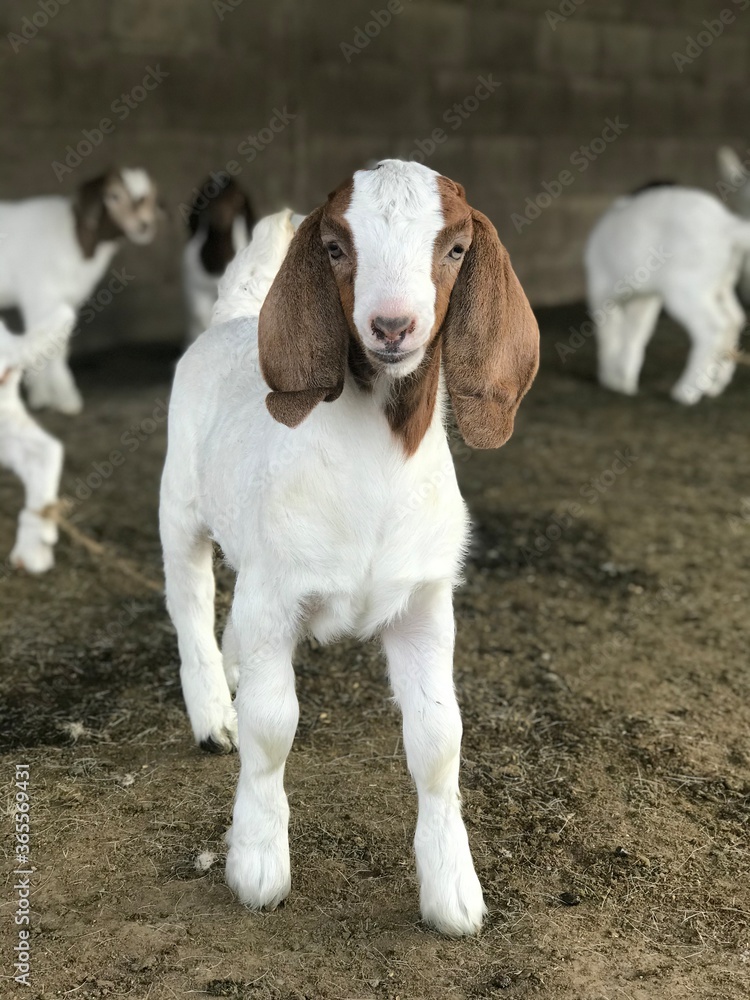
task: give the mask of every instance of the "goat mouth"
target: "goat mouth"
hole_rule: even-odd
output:
[[[380,362],[389,365],[397,364],[413,357],[417,352],[416,350],[408,351],[371,351],[369,353]]]

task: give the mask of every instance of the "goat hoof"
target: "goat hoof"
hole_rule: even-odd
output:
[[[691,406],[696,404],[700,401],[702,394],[700,390],[692,386],[675,386],[671,392],[671,398],[675,401],[686,406]]]
[[[286,899],[291,889],[290,861],[288,847],[285,842],[278,844],[271,842],[262,846],[251,845],[241,848],[230,845],[226,865],[226,882],[243,905],[252,910],[274,910]],[[231,829],[226,836],[231,841]]]
[[[213,754],[222,755],[234,752],[236,750],[236,746],[231,736],[221,740],[216,740],[212,735],[207,738],[199,742],[199,746],[201,750]]]
[[[39,545],[22,553],[15,549],[11,554],[10,561],[15,569],[36,575],[49,571],[54,566],[54,554],[51,547],[44,545]]]

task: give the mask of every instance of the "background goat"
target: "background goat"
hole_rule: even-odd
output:
[[[674,186],[660,186],[618,200],[595,225],[585,249],[589,309],[596,325],[600,383],[624,394],[635,394],[646,349],[662,307],[687,330],[692,342],[688,364],[672,391],[673,399],[690,406],[704,396],[718,396],[731,380],[736,366],[734,358],[745,316],[735,292],[744,257],[750,249],[750,223],[732,214],[714,197],[702,191]]]
[[[41,428],[29,415],[20,396],[20,378],[23,370],[44,365],[47,356],[57,352],[61,341],[66,341],[75,322],[75,313],[68,306],[62,306],[40,326],[22,335],[13,335],[0,321],[0,463],[18,474],[25,488],[25,503],[20,515],[17,537],[10,558],[13,565],[33,573],[42,573],[53,566],[53,546],[57,539],[57,528],[50,509],[57,500],[63,457],[63,445]]]
[[[183,252],[183,285],[189,317],[188,340],[192,343],[210,324],[212,311],[217,299],[220,278],[237,253],[248,245],[255,219],[249,198],[229,175],[207,178],[194,200],[188,219],[191,236]]]
[[[82,185],[75,198],[54,196],[0,203],[0,231],[5,237],[0,243],[0,309],[18,307],[26,330],[34,329],[62,304],[78,310],[90,295],[108,267],[123,236],[136,244],[150,244],[156,233],[157,204],[155,184],[143,169],[124,169],[105,174]],[[48,406],[67,414],[80,412],[82,401],[67,363],[68,338],[64,338],[45,366],[27,374],[29,405],[33,408]]]
[[[461,434],[474,447],[500,447],[510,436],[517,409],[538,365],[538,329],[533,315],[491,222],[467,205],[462,187],[419,164],[392,160],[357,173],[301,224],[294,238],[288,211],[259,224],[249,247],[232,268],[240,286],[251,284],[243,268],[266,287],[247,288],[247,315],[211,327],[187,352],[178,365],[170,408],[169,439],[160,510],[168,605],[178,635],[183,690],[195,737],[202,746],[229,751],[238,741],[231,691],[236,689],[241,769],[229,842],[226,878],[243,903],[253,908],[274,907],[290,892],[288,809],[282,776],[299,717],[292,660],[296,643],[307,631],[323,643],[343,634],[382,637],[394,692],[403,712],[404,746],[420,799],[415,844],[423,919],[447,934],[477,932],[485,909],[461,815],[458,782],[461,722],[452,679],[454,632],[452,590],[459,577],[469,528],[444,429],[445,397],[450,397]],[[213,538],[239,574],[221,655],[214,636]],[[242,289],[223,287],[235,316]],[[257,307],[277,266],[279,270],[258,317]]]

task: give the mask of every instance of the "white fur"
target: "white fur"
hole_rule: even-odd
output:
[[[226,272],[212,327],[192,345],[178,365],[170,409],[169,446],[162,486],[160,513],[169,609],[178,634],[184,695],[196,740],[230,749],[239,742],[241,766],[227,861],[227,880],[243,903],[253,908],[274,907],[290,892],[288,807],[283,784],[284,768],[299,718],[291,658],[298,640],[307,632],[324,643],[344,634],[383,638],[393,690],[402,709],[407,760],[418,790],[419,814],[415,842],[423,919],[449,935],[477,932],[485,910],[461,815],[458,782],[461,724],[452,678],[454,631],[452,589],[459,577],[469,528],[443,426],[443,399],[417,452],[408,459],[382,412],[393,374],[385,370],[370,394],[359,390],[348,375],[343,394],[333,403],[320,404],[295,430],[273,421],[264,403],[268,388],[260,374],[257,341],[258,311],[293,235],[288,211],[260,222],[250,245]],[[359,265],[366,268],[387,300],[389,289],[372,258],[378,255],[416,273],[401,282],[402,296],[417,289],[422,309],[425,268],[441,221],[435,213],[436,174],[413,163],[381,171],[376,190],[357,173],[349,212]],[[212,540],[216,540],[238,575],[231,615],[220,652],[215,638]],[[426,211],[411,260],[397,249],[405,234],[396,220],[417,205]],[[383,217],[390,201],[396,203],[390,226]],[[230,692],[237,686],[238,729]],[[368,244],[371,224],[378,245]]]
[[[750,223],[730,213],[716,198],[702,191],[677,187],[660,187],[618,200],[597,223],[588,240],[585,256],[590,311],[596,323],[599,358],[599,380],[606,388],[635,395],[646,348],[662,307],[688,331],[692,344],[688,365],[672,391],[673,399],[690,406],[704,396],[718,396],[730,382],[736,366],[734,357],[745,316],[734,291],[745,254],[750,250]]]
[[[40,326],[21,336],[12,335],[0,322],[0,463],[17,473],[25,488],[25,505],[20,515],[16,541],[10,557],[13,565],[33,573],[41,573],[51,568],[54,562],[53,547],[57,539],[57,528],[49,509],[57,500],[63,457],[63,448],[60,442],[41,428],[27,413],[20,395],[20,380],[23,369],[32,367],[44,359],[45,352],[70,333],[76,318],[73,310],[63,305]]]
[[[210,274],[203,265],[200,255],[206,236],[205,230],[200,227],[187,243],[183,252],[182,268],[183,286],[188,312],[188,342],[192,342],[211,325],[212,309],[216,303],[221,275]],[[232,225],[232,239],[235,255],[249,244],[250,235],[245,218],[237,215]]]
[[[91,258],[85,258],[76,236],[73,198],[50,196],[11,202],[0,202],[0,309],[16,307],[21,311],[25,330],[34,329],[61,306],[66,305],[77,311],[90,296],[108,268],[119,245],[118,239],[100,243]],[[33,408],[50,407],[67,414],[78,414],[82,408],[82,400],[67,362],[70,330],[51,346],[47,363],[27,377],[29,405]],[[142,191],[149,176],[142,170],[122,170],[123,183],[134,191]],[[129,237],[135,242],[147,242],[154,234],[134,231]]]

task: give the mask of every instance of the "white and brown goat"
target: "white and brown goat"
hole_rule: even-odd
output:
[[[403,714],[404,747],[420,800],[415,840],[423,919],[447,935],[476,933],[486,912],[461,813],[458,778],[462,725],[453,682],[454,622],[452,592],[461,575],[469,524],[448,445],[444,420],[449,399],[463,438],[474,448],[498,448],[511,436],[516,410],[533,379],[538,365],[538,328],[532,312],[491,221],[467,204],[463,187],[419,164],[387,159],[374,169],[358,171],[294,231],[289,211],[261,221],[219,294],[231,301],[228,318],[199,337],[178,364],[170,408],[168,452],[162,485],[160,513],[168,605],[178,636],[183,691],[196,742],[208,748],[230,750],[239,743],[241,766],[226,868],[228,883],[249,908],[275,907],[290,891],[290,863],[284,770],[299,718],[292,661],[296,644],[307,633],[324,643],[343,635],[381,637],[393,688]],[[214,635],[213,539],[239,574],[221,652]],[[246,295],[245,316],[237,306]]]
[[[77,311],[92,293],[108,267],[123,238],[137,244],[149,244],[155,236],[158,210],[155,185],[144,169],[124,169],[111,171],[81,185],[75,197],[53,196],[0,202],[0,309],[19,308],[26,331],[34,329],[61,306],[66,305]],[[82,401],[67,362],[69,334],[50,347],[47,363],[27,375],[28,399],[32,409],[48,406],[67,414],[81,411]]]
[[[217,300],[219,282],[227,267],[239,251],[248,245],[255,219],[249,199],[236,182],[227,174],[213,175],[204,182],[193,201],[187,220],[191,238],[184,248],[182,268],[184,293],[188,312],[188,341],[192,342],[209,327],[213,308]]]

